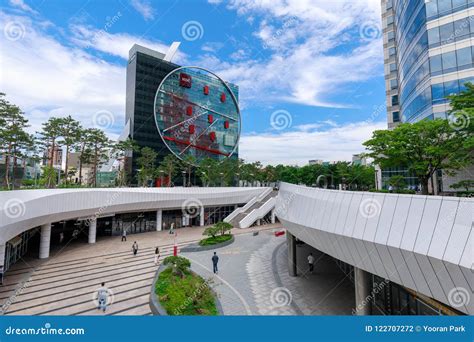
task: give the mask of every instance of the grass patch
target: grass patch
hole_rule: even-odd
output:
[[[169,315],[218,315],[215,299],[210,289],[204,279],[188,270],[185,270],[181,275],[173,273],[173,267],[170,267],[160,273],[155,289],[155,292],[160,303]]]
[[[231,234],[224,234],[226,235],[221,235],[213,237],[209,237],[201,240],[199,243],[200,246],[206,246],[213,245],[225,242],[231,240],[231,239],[233,235]]]

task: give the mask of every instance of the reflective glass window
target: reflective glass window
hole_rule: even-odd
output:
[[[440,36],[440,40],[442,44],[445,44],[453,41],[454,35],[454,28],[453,23],[449,23],[439,27]]]
[[[390,72],[393,72],[397,70],[397,68],[395,63],[391,63],[389,66]]]
[[[393,95],[395,96],[392,96],[391,100],[392,106],[395,106],[399,104],[398,99],[398,95]]]
[[[451,51],[453,52],[447,52],[442,54],[442,58],[443,70],[445,72],[451,72],[456,70],[456,55],[455,51]]]
[[[455,37],[457,40],[465,38],[469,35],[470,31],[470,25],[468,17],[463,19],[457,20],[454,23],[454,29]]]
[[[387,16],[387,25],[389,25],[393,23],[393,16],[389,16],[388,18]]]
[[[440,38],[439,27],[434,27],[436,28],[429,29],[428,32],[428,39],[429,45],[433,45],[438,43],[440,42]]]
[[[430,57],[430,65],[432,77],[433,76],[441,74],[442,70],[442,64],[441,55],[437,55]]]
[[[390,47],[392,48],[389,48],[389,56],[391,56],[395,55],[396,49],[394,47]]]
[[[429,17],[436,16],[438,12],[437,1],[433,0],[426,3],[426,11],[427,17]]]
[[[387,35],[388,41],[391,41],[395,39],[395,32],[393,31],[389,31]]]
[[[392,79],[391,81],[390,79],[390,83],[391,89],[393,89],[397,88],[398,84],[397,80],[396,79]]]
[[[440,14],[444,14],[442,13],[446,12],[450,11],[452,7],[451,0],[438,0],[438,13]]]
[[[393,122],[399,122],[400,120],[399,111],[394,112],[392,114]]]
[[[443,101],[444,99],[444,90],[443,83],[438,83],[440,84],[433,84],[431,88],[432,88],[432,98],[433,104],[435,104]]]
[[[465,0],[452,0],[452,7],[453,9],[457,9],[458,8],[466,5],[467,3],[467,1]]]
[[[454,81],[445,82],[444,85],[444,92],[446,98],[447,96],[459,93],[459,84],[458,80],[454,80]]]
[[[472,64],[471,47],[465,47],[467,48],[460,49],[456,51],[457,59],[457,65],[461,67],[462,66],[470,65]]]

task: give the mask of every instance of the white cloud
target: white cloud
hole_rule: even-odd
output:
[[[240,140],[239,156],[249,162],[260,161],[265,165],[269,164],[274,165],[280,164],[303,165],[307,164],[310,159],[321,159],[327,161],[350,161],[353,155],[364,151],[362,143],[370,138],[374,130],[386,129],[386,122],[365,122],[348,123],[343,125],[322,130],[315,130],[316,125],[310,129],[305,129],[309,127],[299,127],[295,130],[277,134],[257,134],[243,135]]]
[[[114,34],[87,26],[74,24],[70,27],[73,34],[71,40],[80,47],[85,48],[90,48],[123,58],[128,60],[129,52],[130,48],[135,44],[138,44],[159,52],[166,53],[169,47],[167,44],[157,41],[153,41],[139,37],[133,36],[126,33],[116,33]],[[186,61],[186,55],[178,50],[172,62],[183,63]]]
[[[16,25],[24,30],[21,35],[14,36],[19,39],[8,39],[7,35],[0,35],[0,43],[3,51],[0,55],[0,62],[2,73],[0,80],[0,90],[6,93],[9,101],[18,105],[25,111],[30,121],[32,132],[39,130],[42,122],[52,115],[71,115],[80,121],[87,127],[92,127],[94,115],[100,111],[107,111],[112,113],[113,121],[111,125],[105,128],[111,133],[118,131],[124,124],[125,92],[125,75],[126,71],[124,67],[108,63],[89,54],[80,49],[67,46],[60,43],[52,36],[42,31],[42,22],[32,22],[29,18],[18,16],[13,16],[0,12],[0,28],[3,32],[6,25]]]
[[[30,7],[29,5],[25,4],[23,0],[9,0],[10,5],[14,7],[16,7],[26,12],[32,13],[33,14],[37,14],[38,12]]]
[[[148,0],[131,0],[130,2],[132,6],[135,10],[141,14],[146,21],[151,20],[155,19],[154,18],[155,11],[151,4]]]
[[[227,6],[243,16],[260,17],[259,28],[253,33],[261,42],[260,49],[253,47],[253,51],[246,51],[248,58],[232,64],[203,56],[201,62],[219,72],[222,76],[239,85],[243,101],[262,100],[270,101],[280,100],[313,106],[336,107],[343,108],[352,105],[346,98],[333,102],[334,95],[343,93],[344,87],[354,83],[366,81],[373,77],[383,75],[383,56],[380,24],[380,4],[378,0],[345,1],[275,0],[270,1],[234,0]],[[359,29],[367,23],[373,25],[380,32],[370,39],[359,34]],[[237,50],[231,57],[238,57],[241,49],[240,42],[229,40]]]

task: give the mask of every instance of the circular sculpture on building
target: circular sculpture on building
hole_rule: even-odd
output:
[[[170,72],[161,82],[156,93],[154,107],[156,124],[161,137],[169,150],[181,160],[192,161],[197,164],[206,157],[221,161],[231,156],[236,151],[240,135],[241,121],[237,98],[237,87],[224,81],[220,77],[208,70],[198,67],[179,67]]]

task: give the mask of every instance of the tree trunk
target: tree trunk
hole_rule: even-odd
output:
[[[428,195],[428,188],[429,178],[420,178],[421,187],[421,193],[424,195]]]
[[[66,145],[66,149],[65,152],[66,150],[65,163],[65,180],[67,184],[68,182],[68,162],[69,158],[68,157],[69,149],[69,145]]]
[[[85,145],[84,143],[81,147],[81,149],[79,159],[79,185],[82,185],[82,159],[85,147]]]
[[[5,184],[8,190],[10,189],[9,178],[9,169],[10,165],[9,160],[10,162],[11,148],[11,143],[10,143],[8,148],[7,153],[5,157]]]

